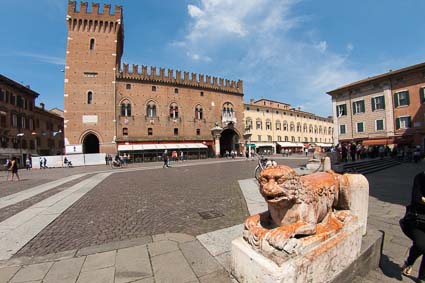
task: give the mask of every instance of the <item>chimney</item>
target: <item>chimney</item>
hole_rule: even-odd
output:
[[[40,103],[40,106],[42,110],[45,110],[45,104],[44,103]]]
[[[254,99],[252,98],[250,98],[250,104],[253,104],[254,103]]]

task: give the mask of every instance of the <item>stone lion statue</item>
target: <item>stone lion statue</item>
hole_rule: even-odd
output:
[[[257,248],[264,250],[268,248],[282,250],[290,254],[296,252],[300,247],[324,240],[341,229],[350,215],[348,211],[350,204],[350,199],[347,178],[330,170],[303,176],[299,176],[294,170],[289,167],[280,165],[266,168],[262,171],[258,180],[261,193],[268,205],[268,211],[248,217],[245,223],[244,238],[248,243]],[[340,211],[333,212],[334,208]],[[313,235],[315,237],[304,237]]]

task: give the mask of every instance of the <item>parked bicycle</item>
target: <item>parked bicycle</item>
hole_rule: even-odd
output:
[[[259,181],[259,178],[262,170],[268,167],[273,166],[277,166],[277,162],[275,160],[269,159],[268,158],[261,155],[258,160],[258,163],[254,171],[254,175],[257,181]]]
[[[111,166],[111,168],[121,168],[123,165],[121,161],[119,160],[114,160],[110,162]]]

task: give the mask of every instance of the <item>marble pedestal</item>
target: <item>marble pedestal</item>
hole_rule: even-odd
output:
[[[321,283],[330,282],[341,272],[359,257],[361,248],[363,229],[363,225],[357,221],[353,221],[341,231],[320,244],[308,250],[302,251],[299,255],[289,256],[280,264],[279,264],[255,250],[241,237],[235,239],[232,243],[232,251],[231,266],[233,276],[241,283],[255,282],[274,283],[302,283],[306,282],[313,283]]]

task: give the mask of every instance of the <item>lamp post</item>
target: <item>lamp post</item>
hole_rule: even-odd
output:
[[[250,129],[252,128],[248,127],[246,128],[245,129],[245,133],[243,135],[244,138],[246,143],[246,148],[248,151],[248,157],[251,158],[251,148],[250,139],[252,135],[252,132],[251,134]]]
[[[215,124],[215,125],[211,130],[212,135],[215,142],[214,143],[215,153],[215,157],[218,157],[220,154],[220,135],[223,129],[219,125],[217,121]]]
[[[17,137],[19,137],[19,144],[20,156],[19,161],[20,159],[20,164],[22,167],[24,163],[22,162],[24,162],[22,156],[23,158],[22,153],[22,138],[24,135],[24,133],[19,133],[18,132]]]

